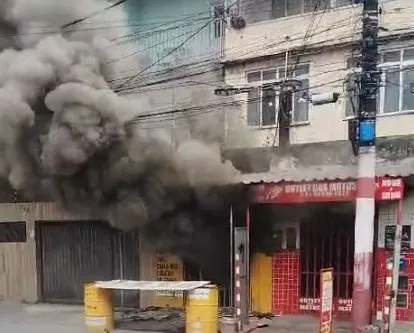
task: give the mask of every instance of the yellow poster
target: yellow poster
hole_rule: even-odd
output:
[[[319,333],[332,333],[332,323],[333,301],[333,269],[331,268],[329,269],[325,269],[321,270],[321,297],[320,320],[320,328]]]
[[[178,257],[165,253],[157,251],[155,254],[153,264],[153,268],[155,275],[157,281],[183,281],[184,277],[184,270],[182,261]],[[183,307],[183,294],[179,292],[160,291],[155,293],[154,298],[154,306],[165,307]]]

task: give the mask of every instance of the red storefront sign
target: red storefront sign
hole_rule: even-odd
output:
[[[346,202],[355,200],[356,196],[356,180],[345,180],[341,181],[322,181],[291,183],[286,182],[276,183],[269,183],[254,185],[250,185],[250,203],[274,203],[278,204],[293,203],[316,202]],[[377,178],[376,183],[376,200],[381,201],[386,201],[399,200],[403,198],[403,191],[404,187],[402,178]]]

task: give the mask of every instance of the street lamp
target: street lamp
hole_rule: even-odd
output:
[[[220,88],[216,88],[214,91],[214,94],[218,96],[231,96],[243,93],[247,93],[251,91],[254,87],[250,86],[244,86],[236,87],[232,86],[228,85],[230,86],[225,86]]]

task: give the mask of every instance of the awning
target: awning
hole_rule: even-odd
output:
[[[290,145],[288,154],[277,147],[266,148],[235,149],[226,151],[226,157],[233,162],[237,169],[242,170],[243,174],[239,175],[235,181],[237,183],[251,184],[258,183],[298,182],[311,181],[356,179],[357,175],[357,161],[352,152],[350,143],[346,141],[333,141],[331,142],[315,143],[296,145]],[[376,150],[376,176],[381,177],[406,177],[414,174],[414,135],[409,136],[378,138]]]
[[[277,167],[266,173],[256,173],[242,174],[238,177],[238,181],[245,184],[266,183],[293,182],[298,182],[320,180],[338,180],[355,179],[357,176],[357,166],[353,164],[348,165],[321,165],[303,166],[287,168]],[[409,157],[402,160],[396,161],[378,161],[376,168],[376,177],[407,177],[414,173],[414,157]]]
[[[95,282],[96,286],[103,289],[132,290],[159,291],[184,291],[193,290],[210,284],[210,281],[146,281],[124,280],[113,280],[111,281],[99,281]]]

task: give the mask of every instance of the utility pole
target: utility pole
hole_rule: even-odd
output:
[[[290,144],[290,132],[291,120],[292,98],[292,91],[282,84],[279,91],[279,109],[277,122],[278,124],[278,128],[279,146],[283,153],[287,153],[287,149]]]
[[[375,180],[376,160],[375,140],[376,134],[376,111],[377,95],[380,82],[380,73],[378,69],[378,32],[379,28],[378,21],[379,9],[378,0],[363,0],[362,48],[359,103],[357,113],[356,122],[358,150],[357,194],[356,201],[355,227],[354,279],[352,315],[352,331],[356,333],[372,322],[372,284],[374,233],[375,196],[376,184]]]
[[[286,89],[290,87],[285,83],[287,83],[288,75],[289,67],[288,69],[289,59],[289,52],[290,51],[286,50],[285,55],[285,67],[284,71],[285,73],[284,82],[280,85],[279,90],[279,109],[277,121],[278,129],[279,148],[282,150],[282,154],[287,153],[288,146],[290,145],[290,129],[292,118],[291,112],[292,108],[292,92],[288,89]]]

